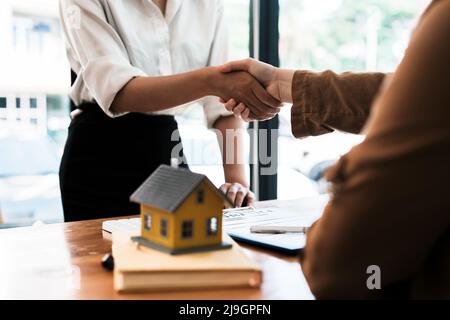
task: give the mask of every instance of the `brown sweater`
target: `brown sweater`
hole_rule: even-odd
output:
[[[307,236],[307,244],[300,256],[302,269],[316,298],[358,298],[381,297],[450,298],[450,62],[450,0],[437,0],[427,9],[414,33],[404,58],[395,73],[382,85],[384,74],[335,74],[329,71],[322,73],[296,72],[293,83],[294,105],[292,111],[292,130],[296,137],[326,133],[335,129],[358,133],[364,128],[366,139],[338,161],[327,173],[327,177],[332,183],[332,197],[320,220],[315,223]],[[366,269],[371,265],[378,265],[381,271],[381,290],[368,290],[366,282],[369,276]]]

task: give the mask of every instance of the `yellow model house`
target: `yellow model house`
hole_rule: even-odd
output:
[[[161,165],[135,192],[129,200],[141,204],[141,236],[132,238],[139,244],[174,254],[230,248],[230,244],[222,243],[222,211],[224,202],[228,201],[224,194],[214,186],[206,176],[190,172],[189,170],[175,168],[165,165]]]

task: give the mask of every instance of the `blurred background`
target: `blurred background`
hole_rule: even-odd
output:
[[[69,106],[70,70],[65,54],[65,48],[58,15],[58,0],[1,0],[0,8],[0,228],[27,225],[40,221],[45,223],[62,222],[63,218],[58,181],[58,170],[69,123]],[[282,67],[320,71],[331,69],[337,72],[348,71],[394,71],[404,52],[412,29],[429,0],[280,0],[280,15],[279,30],[280,34],[279,53]],[[278,146],[278,199],[288,199],[324,193],[321,174],[325,168],[362,140],[363,136],[338,133],[298,140],[293,138],[290,127],[290,107],[286,106],[281,113]],[[191,168],[195,171],[207,174],[216,185],[220,185],[224,179],[220,164],[221,160],[215,134],[205,129],[202,110],[197,105],[193,105],[178,120],[185,150]],[[230,33],[231,59],[248,58],[250,33],[249,23],[250,9],[249,0],[224,0]],[[245,146],[250,151],[250,140]]]

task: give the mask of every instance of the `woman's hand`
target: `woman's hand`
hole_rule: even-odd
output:
[[[226,73],[240,71],[245,71],[249,73],[253,76],[266,88],[267,92],[279,101],[284,102],[292,103],[292,82],[295,71],[293,70],[280,69],[259,61],[250,58],[242,60],[231,62],[219,67],[220,71]],[[226,101],[225,106],[227,110],[232,111],[236,115],[247,121],[252,120],[262,120],[253,117],[253,111],[251,106],[247,105],[241,101],[237,101],[233,99],[222,99],[223,103]],[[269,116],[263,120],[270,119],[270,116]]]
[[[267,92],[260,82],[247,72],[239,71],[222,72],[217,67],[212,73],[208,80],[209,84],[212,89],[212,94],[220,97],[222,101],[234,101],[236,105],[241,103],[249,108],[249,114],[253,119],[262,120],[274,117],[280,110],[281,102]]]
[[[219,189],[225,194],[232,204],[233,204],[237,207],[241,207],[245,203],[246,206],[250,206],[254,203],[255,199],[254,193],[247,188],[242,185],[238,183],[224,183]]]
[[[273,97],[282,102],[278,86],[277,79],[277,70],[279,69],[270,65],[256,60],[251,58],[242,60],[230,62],[219,67],[220,71],[226,73],[237,71],[244,71],[249,73],[257,79],[267,90]]]

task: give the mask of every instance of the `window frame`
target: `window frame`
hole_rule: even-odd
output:
[[[169,233],[168,230],[168,223],[169,223],[167,218],[163,217],[160,220],[160,232],[159,232],[162,237],[167,238],[168,238]]]
[[[197,191],[196,196],[197,194],[197,204],[204,204],[204,199],[205,193],[203,188],[199,188]]]
[[[218,224],[219,222],[217,217],[209,217],[211,218],[207,218],[206,231],[207,236],[210,237],[217,236],[218,234]],[[215,230],[216,231],[212,232],[213,229],[211,227],[214,220],[215,222]]]
[[[251,122],[249,126],[253,133],[250,137],[250,152],[252,161],[250,161],[250,181],[251,187],[258,201],[277,199],[278,193],[278,174],[268,175],[263,175],[260,170],[265,167],[272,166],[278,168],[278,139],[279,119],[278,115],[270,120],[261,122],[257,121]],[[250,55],[254,58],[277,67],[280,67],[279,50],[279,0],[250,0]],[[259,152],[263,148],[265,148],[272,162],[267,165],[260,162]],[[261,141],[259,131],[262,130],[267,130],[267,137],[266,141]],[[276,134],[273,145],[271,143],[273,134]]]
[[[152,214],[147,212],[148,213],[144,213],[144,230],[150,232],[152,231],[152,227],[153,219]]]
[[[184,240],[188,240],[193,238],[194,230],[194,220],[190,219],[191,220],[183,220],[181,224],[181,238]],[[190,232],[187,236],[186,234],[186,230],[190,231]],[[189,226],[189,228],[185,227],[188,226]]]

